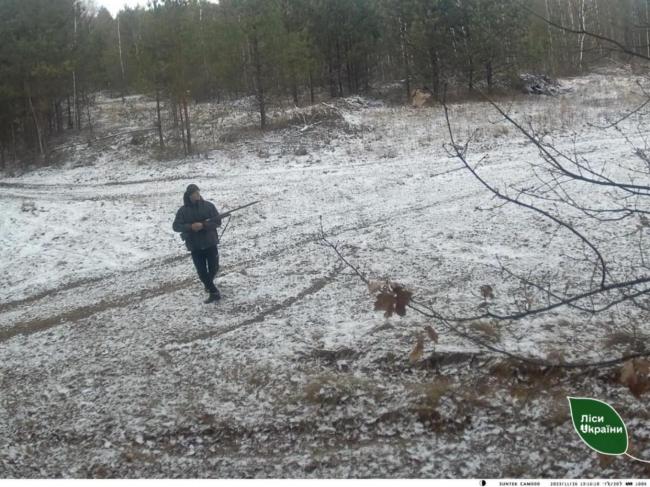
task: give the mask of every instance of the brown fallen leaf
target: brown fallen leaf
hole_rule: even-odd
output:
[[[614,461],[616,457],[615,455],[607,455],[599,453],[597,453],[599,461],[600,467],[604,469],[604,468],[608,468]]]
[[[400,316],[405,316],[406,312],[406,307],[409,303],[412,297],[412,293],[401,286],[394,284],[392,288],[395,295],[395,309],[396,313]]]
[[[637,378],[633,360],[629,360],[623,364],[620,371],[620,375],[619,379],[620,383],[629,387],[637,383]]]
[[[648,218],[643,215],[641,215],[639,216],[640,222],[642,227],[649,227],[650,225],[650,220],[648,220]]]
[[[494,299],[494,294],[492,286],[488,285],[482,285],[480,288],[481,296],[482,294],[483,299]]]
[[[646,359],[639,358],[634,360],[636,369],[638,374],[646,377],[650,375],[650,360]]]
[[[546,358],[549,362],[557,364],[561,364],[565,363],[565,361],[564,356],[562,352],[557,350],[553,350],[553,351],[548,352]]]
[[[393,315],[395,303],[395,298],[391,293],[381,292],[377,297],[374,306],[375,311],[384,311],[384,317],[388,318]]]
[[[415,364],[421,357],[423,353],[424,349],[424,339],[422,335],[419,335],[416,343],[414,347],[409,356],[410,363]]]
[[[437,343],[438,343],[438,335],[434,329],[429,325],[428,324],[425,328],[425,332],[426,331],[428,336],[432,342]]]
[[[647,360],[628,360],[621,368],[619,379],[622,385],[626,385],[635,397],[639,398],[644,393],[650,390],[650,379],[648,376],[648,371],[650,371],[650,366]]]

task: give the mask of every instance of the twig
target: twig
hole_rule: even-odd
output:
[[[461,152],[455,142],[452,129],[447,106],[443,100],[442,105],[443,107],[449,135],[451,140],[451,146],[454,150],[457,158],[461,161],[477,180],[491,192],[499,198],[540,214],[567,229],[581,240],[592,249],[600,262],[602,274],[601,277],[601,288],[605,288],[605,283],[607,272],[607,267],[604,259],[599,250],[580,232],[564,221],[546,211],[508,196],[493,187],[479,175],[466,159],[463,152]],[[497,108],[506,118],[508,116],[497,107]],[[519,129],[525,132],[525,129],[521,128]]]
[[[438,313],[429,306],[412,298],[410,303],[405,306],[426,317],[438,320],[453,333],[477,345],[495,353],[506,356],[512,359],[533,365],[550,368],[563,369],[595,368],[606,367],[619,364],[632,359],[650,356],[650,351],[625,355],[618,358],[600,361],[586,362],[587,361],[579,362],[556,363],[536,358],[528,357],[514,353],[504,349],[499,348],[471,335],[450,323],[450,321]],[[339,250],[337,245],[328,240],[323,228],[321,216],[320,221],[321,236],[320,238],[324,245],[332,249],[343,263],[355,272],[361,281],[368,285],[370,281],[359,269],[346,259]]]
[[[230,222],[231,216],[232,215],[228,215],[227,218],[226,224],[224,227],[224,228],[218,238],[219,243],[221,241],[223,236],[227,229]]]

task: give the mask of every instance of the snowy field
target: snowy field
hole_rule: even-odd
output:
[[[238,128],[238,137],[211,136],[215,146],[189,159],[158,160],[125,137],[66,153],[63,169],[43,169],[0,180],[0,477],[648,477],[650,468],[626,458],[600,456],[583,445],[571,425],[566,395],[592,397],[611,403],[627,422],[633,454],[650,460],[650,414],[645,396],[638,400],[618,380],[619,368],[542,373],[476,347],[435,322],[413,313],[388,319],[373,309],[374,295],[319,239],[320,223],[345,256],[371,278],[397,281],[444,314],[473,315],[482,302],[480,286],[493,285],[496,306],[510,309],[520,296],[517,284],[500,274],[499,261],[522,275],[553,275],[579,289],[588,267],[581,267],[579,244],[534,215],[511,206],[488,211],[496,202],[443,146],[448,141],[442,108],[395,107],[370,99],[350,98],[326,107],[331,117],[310,125],[309,109],[295,110],[294,122],[262,134],[249,128],[246,106],[193,106],[196,114],[224,113],[215,129]],[[635,77],[619,71],[563,81],[573,90],[556,98],[519,96],[500,102],[517,119],[530,121],[563,149],[605,163],[629,159],[635,150],[619,131],[595,128],[617,118],[642,99]],[[617,357],[627,350],[610,339],[631,327],[643,338],[650,335],[646,318],[623,306],[592,318],[561,310],[517,323],[468,323],[466,329],[507,350],[531,357],[598,360]],[[524,186],[531,177],[528,162],[538,159],[536,148],[501,119],[486,102],[451,103],[452,122],[460,141],[473,133],[469,161],[484,159],[479,172],[496,185]],[[257,199],[262,202],[234,215],[220,245],[221,268],[217,281],[224,299],[215,306],[202,304],[205,297],[188,255],[171,225],[186,185],[196,183],[221,212]],[[98,98],[96,132],[109,134],[141,127],[119,99]],[[638,259],[638,238],[627,237],[638,221],[599,228],[611,237],[603,245],[622,259]],[[438,331],[439,344],[426,343],[422,359],[412,365],[408,355],[426,324]],[[644,112],[625,120],[623,127],[633,143],[643,146]],[[152,103],[133,96],[127,104],[150,122]]]

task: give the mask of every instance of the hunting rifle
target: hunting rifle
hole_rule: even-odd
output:
[[[228,211],[219,215],[220,218],[223,219],[230,216],[233,213],[237,211],[253,205],[259,203],[260,201],[258,200],[238,207]]]
[[[219,219],[222,220],[225,218],[230,217],[232,213],[253,205],[259,203],[260,201],[258,200],[253,202],[252,202],[235,208],[226,212],[219,214]],[[180,235],[182,240],[185,241],[189,232],[182,232]],[[224,227],[224,231],[225,233],[225,229]],[[222,234],[223,236],[223,231]]]

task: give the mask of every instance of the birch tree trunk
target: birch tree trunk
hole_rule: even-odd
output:
[[[586,23],[585,18],[586,14],[585,7],[585,0],[581,0],[580,9],[580,30],[584,32],[579,36],[580,40],[579,65],[579,69],[582,73],[583,69],[584,46],[585,36],[584,31],[586,31]]]

